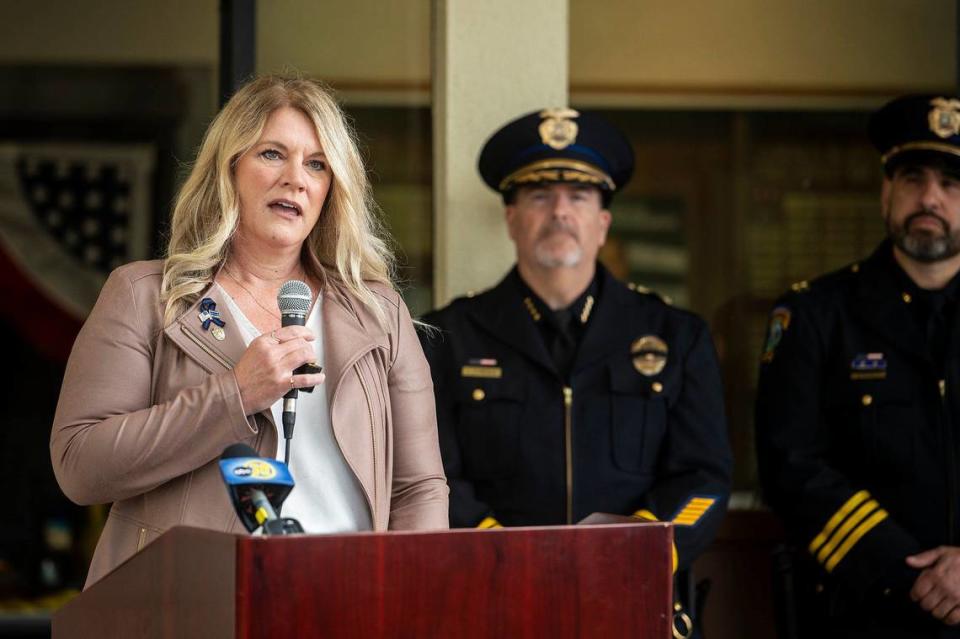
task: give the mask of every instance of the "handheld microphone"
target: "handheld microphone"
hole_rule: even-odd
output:
[[[296,325],[304,327],[312,300],[312,293],[308,285],[298,280],[289,280],[280,287],[278,294],[277,301],[281,314],[281,327]],[[289,442],[293,436],[296,414],[296,404],[298,396],[298,389],[292,387],[284,396],[282,416],[283,431],[287,449],[284,459],[289,460]],[[311,372],[306,365],[294,370],[294,374],[301,374]],[[306,392],[311,392],[313,387],[302,389]]]
[[[244,444],[236,443],[223,450],[219,463],[221,473],[238,516],[248,531],[252,532],[262,525],[264,535],[283,535],[304,532],[298,521],[292,518],[280,518],[277,513],[294,486],[294,481],[286,465],[278,461],[260,457],[254,449]]]

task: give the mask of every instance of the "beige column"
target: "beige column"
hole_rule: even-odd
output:
[[[437,307],[468,291],[488,288],[497,282],[514,262],[514,247],[507,236],[500,197],[484,185],[475,167],[482,144],[495,129],[523,113],[545,107],[566,105],[568,92],[568,0],[433,0],[433,42],[434,222],[434,302]]]

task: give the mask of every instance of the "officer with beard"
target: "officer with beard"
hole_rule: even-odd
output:
[[[782,518],[798,549],[795,589],[801,637],[960,637],[960,414],[960,336],[957,307],[960,260],[960,101],[955,97],[913,95],[894,100],[872,116],[869,134],[880,153],[884,172],[880,206],[888,237],[867,259],[813,281],[796,284],[773,308],[760,371],[756,422],[761,479],[768,502]]]
[[[421,338],[434,378],[442,457],[450,486],[450,524],[456,527],[481,527],[572,524],[596,511],[674,522],[678,566],[687,567],[712,539],[726,507],[732,464],[725,423],[721,382],[714,347],[706,324],[694,314],[671,307],[656,295],[620,283],[596,259],[611,224],[610,201],[633,173],[633,152],[623,134],[598,116],[567,109],[548,109],[519,117],[493,134],[480,153],[479,170],[485,182],[502,195],[508,232],[516,248],[516,265],[497,286],[477,296],[459,299],[422,319],[441,330],[423,332]]]

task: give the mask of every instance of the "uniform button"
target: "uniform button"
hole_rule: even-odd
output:
[[[911,303],[912,299],[911,295],[909,293],[903,292],[902,297],[903,301],[908,304]]]
[[[663,385],[659,382],[654,382],[651,386],[651,387],[654,393],[661,393],[663,389]]]
[[[863,406],[870,406],[872,403],[873,399],[871,395],[868,394],[864,394],[861,399]]]
[[[819,583],[815,585],[815,592],[818,593],[822,593],[824,589],[824,588],[823,584]]]
[[[883,595],[886,596],[890,596],[892,591],[891,590],[890,588],[885,588],[883,591]]]
[[[480,388],[475,388],[472,393],[472,398],[476,401],[481,401],[485,398],[485,394],[484,390]]]

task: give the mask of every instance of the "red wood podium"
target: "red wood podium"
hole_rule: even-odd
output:
[[[260,639],[269,637],[452,638],[630,637],[669,639],[672,589],[671,562],[672,527],[663,523],[626,524],[440,531],[254,537],[175,527],[59,610],[53,617],[53,639],[134,637],[139,638],[183,637]]]

